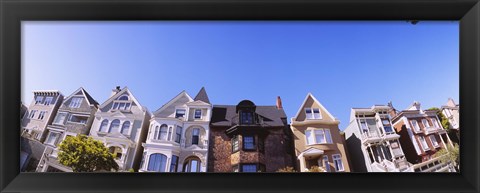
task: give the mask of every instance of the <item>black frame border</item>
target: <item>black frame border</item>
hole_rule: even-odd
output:
[[[0,0],[0,51],[1,63],[0,70],[0,192],[200,192],[347,192],[479,192],[480,157],[479,134],[480,86],[479,82],[480,66],[480,3],[476,0],[335,0],[142,0],[138,1],[128,0]],[[373,173],[335,173],[326,175],[299,173],[269,173],[255,174],[237,173],[169,174],[139,173],[66,173],[62,174],[34,173],[19,173],[19,128],[21,75],[21,20],[51,20],[55,21],[90,20],[271,20],[460,20],[460,90],[462,134],[461,139],[461,172],[457,174],[436,173],[432,174],[418,173],[387,174]]]

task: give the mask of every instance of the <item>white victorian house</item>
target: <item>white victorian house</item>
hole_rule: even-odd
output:
[[[144,148],[142,163],[139,170],[141,172],[207,172],[207,166],[209,125],[212,107],[203,86],[194,99],[183,91],[160,108],[154,112],[150,122],[149,132],[145,143],[141,144]]]
[[[92,127],[90,131],[90,134],[94,139],[102,141],[110,151],[114,155],[120,171],[126,171],[133,168],[137,172],[142,156],[143,150],[141,144],[145,140],[148,126],[148,121],[151,115],[147,109],[139,103],[127,87],[121,89],[117,86],[112,92],[111,97],[98,107]]]

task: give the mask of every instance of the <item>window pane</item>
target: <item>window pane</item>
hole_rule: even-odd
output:
[[[108,120],[103,120],[100,127],[99,131],[104,132],[106,132],[108,123]]]
[[[128,100],[128,96],[122,96],[117,99],[119,100]]]
[[[113,120],[111,124],[109,129],[109,133],[111,132],[118,131],[120,125],[120,121],[118,119],[114,119],[116,120]]]
[[[176,135],[175,142],[180,143],[182,130],[182,127],[178,126],[177,125],[176,131]]]
[[[201,109],[196,109],[195,112],[195,117],[196,119],[200,119],[201,117],[201,111],[202,113]]]
[[[309,119],[314,118],[312,116],[312,112],[311,108],[306,108],[305,110],[306,114],[306,118]]]
[[[122,127],[121,133],[126,135],[127,133],[128,135],[130,124],[130,123],[131,122],[128,121],[124,122],[124,123]]]
[[[326,171],[329,172],[330,172],[330,168],[329,161],[327,156],[324,156],[323,159],[323,164],[325,168]]]
[[[314,119],[320,119],[321,118],[320,111],[318,108],[314,108],[313,111]]]
[[[177,109],[176,112],[175,118],[177,118],[184,117],[185,113],[185,109]]]
[[[313,131],[315,132],[316,143],[326,143],[325,139],[324,130],[317,130]]]
[[[314,143],[313,137],[311,131],[312,130],[306,130],[305,133],[307,141],[308,146],[309,145]]]
[[[244,136],[243,138],[244,148],[247,149],[255,149],[254,140],[255,139],[251,136]]]
[[[257,172],[257,168],[256,164],[244,164],[246,165],[242,165],[242,172]]]
[[[167,138],[167,129],[168,129],[167,125],[162,125],[160,128],[160,134],[159,139],[162,140],[166,140]]]
[[[178,156],[172,155],[171,165],[170,168],[170,172],[176,172],[177,170],[178,160]]]
[[[190,166],[190,170],[188,171],[193,172],[197,172],[199,171],[198,168],[199,170],[198,165],[198,161],[196,160],[192,160]]]
[[[149,163],[148,167],[148,171],[154,171],[161,172],[165,172],[166,161],[167,157],[165,155],[156,153],[158,154],[154,154],[150,155]]]
[[[332,141],[331,134],[329,129],[325,129],[326,142],[328,143],[332,143]]]

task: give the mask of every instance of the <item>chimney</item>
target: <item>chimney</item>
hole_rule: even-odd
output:
[[[391,100],[390,102],[389,100],[388,105],[390,108],[389,112],[388,112],[391,117],[395,117],[397,115],[397,111],[396,110],[393,106]]]
[[[121,89],[120,90],[120,86],[116,86],[116,88],[111,90],[113,91],[112,92],[110,96],[111,97],[118,93]]]
[[[276,105],[277,109],[283,109],[282,102],[280,96],[277,96]]]

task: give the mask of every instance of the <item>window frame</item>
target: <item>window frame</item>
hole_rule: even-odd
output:
[[[430,150],[430,147],[429,147],[427,142],[425,138],[425,137],[420,135],[419,137],[418,135],[418,140],[420,141],[420,145],[425,153],[425,151],[428,151]]]
[[[409,121],[411,122],[410,123],[412,126],[414,131],[417,132],[421,132],[421,129],[419,125],[418,126],[418,121],[414,119],[413,119]]]
[[[70,100],[69,108],[80,108],[83,101],[83,97],[72,97],[71,102]]]
[[[51,96],[47,96],[49,97],[45,97],[45,99],[43,103],[43,104],[47,106],[52,104],[53,98],[55,97]],[[48,100],[48,105],[47,103]]]
[[[183,166],[183,172],[190,172],[188,173],[193,172],[191,173],[197,172],[201,172],[201,159],[197,157],[189,157],[185,159]],[[197,161],[197,171],[191,171],[192,167],[192,161]]]
[[[244,163],[240,164],[240,172],[245,173],[258,173],[258,170],[259,168],[257,163]],[[245,166],[255,166],[255,171],[253,172],[245,172],[244,169]]]
[[[166,172],[167,170],[167,164],[168,158],[165,154],[159,153],[153,153],[148,156],[148,162],[146,170],[152,172]],[[156,155],[160,156],[160,162],[158,162],[159,166],[158,167],[158,171],[156,170],[150,170],[150,168],[154,169],[154,168],[157,163],[157,159],[153,159],[152,161],[152,156],[158,156]],[[153,163],[153,166],[149,165],[152,163]],[[163,162],[164,164],[162,164]],[[161,166],[163,165],[163,167]]]
[[[89,117],[85,115],[71,114],[68,116],[67,122],[69,123],[80,124],[86,125],[88,121]],[[85,123],[80,122],[76,122],[71,120],[73,116],[78,117],[82,117],[86,118]]]
[[[44,96],[38,96],[36,97],[35,98],[35,105],[39,104],[43,104],[44,98]]]
[[[56,147],[58,141],[60,136],[60,133],[56,132],[49,131],[47,139],[45,140],[44,144]],[[52,135],[56,135],[56,136],[53,141],[52,143],[47,142],[52,138]]]
[[[434,148],[440,147],[440,145],[437,140],[435,136],[436,135],[429,135],[429,140],[430,140],[433,147],[436,147]]]
[[[108,128],[108,133],[111,133],[115,130],[112,130],[116,128],[112,128],[114,127],[114,122],[117,121],[118,121],[118,127],[117,125],[116,130],[117,130],[119,131],[121,123],[119,119],[115,119],[110,122],[110,126]]]
[[[108,125],[109,127],[110,121],[107,119],[103,119],[100,123],[100,125],[98,131],[99,132],[107,133],[109,128]],[[103,124],[106,120],[106,124],[104,126]],[[102,128],[105,128],[105,131],[102,131]]]
[[[328,155],[324,155],[323,157],[322,155],[322,163],[324,167],[326,172],[331,172],[330,164],[329,160]]]
[[[185,108],[179,108],[175,109],[175,118],[185,118],[186,110]],[[183,116],[180,117],[178,112],[180,111],[183,111]]]
[[[341,154],[333,154],[332,157],[333,162],[335,167],[335,171],[338,172],[340,172],[345,171],[345,170]],[[341,169],[340,171],[337,167],[337,160],[340,163],[339,166],[341,165]]]
[[[183,128],[182,127],[177,125],[175,131],[175,137],[174,141],[177,143],[180,143],[181,142],[182,132]],[[177,140],[178,138],[178,142]]]
[[[242,147],[243,151],[255,151],[257,150],[256,146],[256,142],[255,137],[254,135],[246,135],[242,136]],[[251,150],[250,148],[246,148],[245,144],[246,145],[247,144],[245,140],[246,138],[250,138],[250,137],[252,138],[252,142],[253,144]]]
[[[427,118],[423,118],[422,120],[422,124],[423,124],[425,128],[431,127],[430,123],[429,123]]]
[[[66,120],[67,120],[67,117],[69,113],[67,112],[58,112],[56,116],[55,117],[55,118],[52,123],[58,125],[64,125]],[[63,121],[60,123],[57,122],[58,119],[60,115],[64,115]]]
[[[131,128],[132,126],[131,122],[127,120],[128,121],[124,121],[121,125],[120,129],[120,133],[124,135],[130,135]],[[124,132],[125,127],[124,129],[125,124],[127,124],[128,122],[128,127],[126,129],[127,132]]]
[[[194,112],[194,119],[202,119],[203,115],[202,117],[202,109],[195,109]],[[200,111],[200,114],[198,118],[197,116],[197,112]]]
[[[333,140],[330,129],[328,128],[309,128],[311,129],[306,129],[304,134],[305,134],[306,145],[310,145],[325,144],[333,144]],[[323,134],[323,138],[324,142],[323,143],[319,143],[317,140],[317,132],[322,132]],[[309,135],[308,137],[307,132],[311,134],[311,137],[310,135],[311,140],[309,140]],[[328,132],[328,137],[327,135]]]
[[[232,154],[238,152],[240,149],[240,144],[239,135],[234,135],[236,136],[233,136],[231,144],[232,148]]]
[[[29,119],[35,119],[35,115],[37,111],[38,113],[38,110],[31,110],[29,115]]]
[[[175,155],[172,155],[171,162],[170,160],[170,165],[169,172],[177,172],[178,168],[179,156]],[[174,157],[176,158],[174,162]]]
[[[200,128],[196,127],[194,128],[192,128],[191,144],[194,145],[200,145]],[[194,143],[194,139],[196,139],[196,143]],[[195,136],[195,131],[197,131],[197,133]]]

